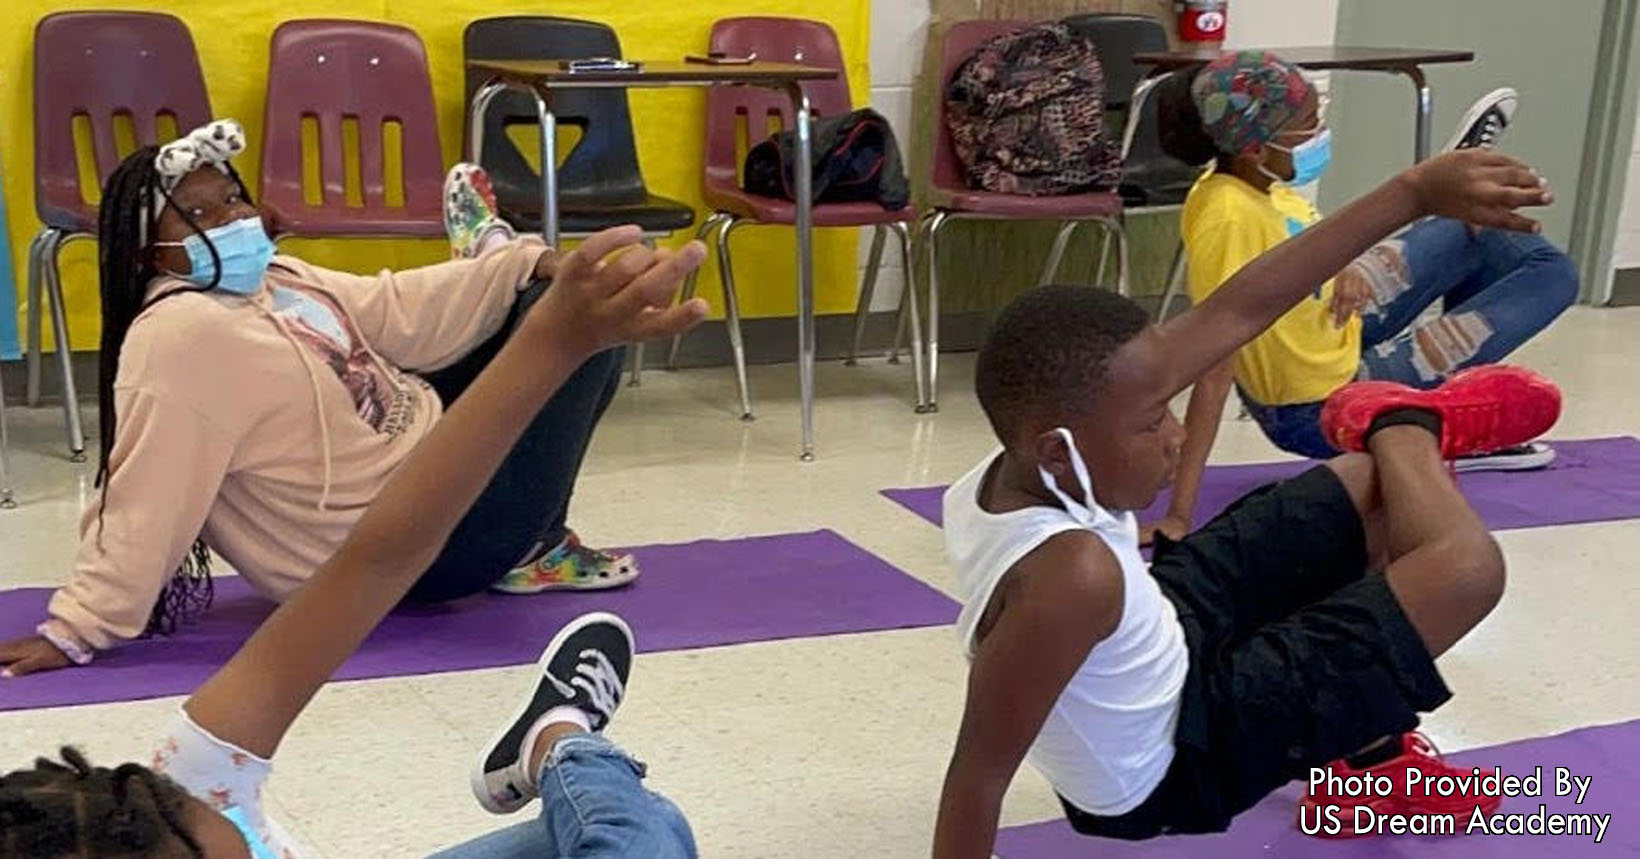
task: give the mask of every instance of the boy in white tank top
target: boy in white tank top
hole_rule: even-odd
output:
[[[1487,614],[1501,594],[1504,564],[1496,546],[1449,477],[1442,459],[1517,444],[1544,432],[1559,414],[1559,392],[1529,372],[1499,366],[1459,375],[1434,392],[1375,382],[1352,385],[1335,394],[1322,418],[1330,440],[1347,453],[1294,479],[1255,491],[1180,543],[1161,538],[1153,566],[1145,569],[1133,510],[1146,507],[1169,481],[1184,433],[1167,408],[1172,396],[1239,348],[1368,247],[1414,219],[1436,213],[1505,229],[1536,230],[1515,208],[1549,203],[1550,192],[1526,166],[1493,151],[1468,150],[1425,161],[1245,267],[1202,305],[1158,327],[1132,301],[1092,288],[1042,287],[1011,303],[993,327],[976,366],[976,393],[1003,447],[954,485],[943,501],[946,541],[965,604],[957,626],[972,666],[964,717],[944,786],[935,838],[935,857],[989,857],[1004,793],[1022,760],[1029,760],[1055,787],[1076,830],[1132,840],[1165,833],[1214,832],[1280,785],[1322,766],[1341,774],[1449,771],[1415,729],[1419,717],[1450,697],[1432,661]],[[1497,806],[1496,796],[1425,797],[1400,794],[1370,800],[1376,812],[1464,814]],[[1320,834],[1350,835],[1353,799],[1322,791],[1303,799],[1302,816],[1344,823]]]

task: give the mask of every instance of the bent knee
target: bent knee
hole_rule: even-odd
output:
[[[1580,284],[1580,277],[1576,265],[1566,253],[1546,242],[1541,242],[1531,250],[1523,264],[1524,269],[1530,272],[1531,292],[1534,299],[1547,307],[1552,307],[1556,315],[1570,306],[1577,300]]]
[[[1371,455],[1359,452],[1339,454],[1327,460],[1323,465],[1335,474],[1349,496],[1357,512],[1364,518],[1376,511],[1380,505],[1377,487],[1376,465]]]
[[[1493,536],[1485,531],[1478,530],[1474,533],[1454,537],[1447,544],[1449,581],[1457,596],[1480,615],[1488,614],[1502,598],[1506,582],[1506,564],[1501,548]]]

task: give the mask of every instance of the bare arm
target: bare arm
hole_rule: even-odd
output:
[[[1418,217],[1431,214],[1450,216],[1484,226],[1536,232],[1538,224],[1514,212],[1514,208],[1551,203],[1552,196],[1539,177],[1522,163],[1489,149],[1469,149],[1442,155],[1404,171],[1336,213],[1250,262],[1201,304],[1161,326],[1170,347],[1172,376],[1165,381],[1162,393],[1170,398],[1271,325],[1276,319],[1372,245]]]
[[[1003,797],[1017,769],[1061,693],[1093,647],[1115,629],[1121,617],[1123,590],[1118,562],[1102,542],[1087,532],[1073,531],[1055,536],[1017,563],[999,592],[1005,604],[980,644],[971,667],[965,711],[942,791],[933,850],[936,859],[988,859],[995,839]]]
[[[675,254],[631,247],[641,238],[636,228],[621,228],[597,234],[564,260],[557,283],[541,299],[502,350],[394,476],[359,521],[343,545],[306,586],[265,621],[240,650],[187,701],[186,710],[200,726],[213,735],[261,757],[271,757],[291,723],[320,688],[403,596],[435,557],[454,528],[543,403],[584,360],[609,345],[687,330],[704,317],[705,304],[695,301],[668,308],[678,283],[705,255],[698,242]],[[625,247],[627,252],[600,265],[602,257]]]
[[[1164,518],[1145,529],[1142,542],[1151,543],[1155,532],[1159,531],[1174,540],[1181,539],[1193,529],[1195,508],[1205,467],[1210,455],[1233,380],[1232,359],[1225,359],[1196,381],[1191,391],[1184,419],[1185,438],[1176,469],[1167,513]]]

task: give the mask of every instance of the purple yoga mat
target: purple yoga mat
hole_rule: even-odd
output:
[[[1497,530],[1640,518],[1640,439],[1623,437],[1551,442],[1558,456],[1546,469],[1523,472],[1482,472],[1459,474],[1459,486],[1489,528]],[[1205,472],[1198,500],[1196,521],[1201,524],[1245,494],[1265,484],[1295,475],[1315,464],[1307,459],[1282,462],[1245,465],[1210,466]],[[942,496],[946,487],[883,490],[882,494],[935,525],[942,524]],[[1141,522],[1163,516],[1169,497],[1165,494],[1139,515]]]
[[[1542,766],[1542,797],[1505,797],[1497,814],[1535,814],[1543,804],[1549,813],[1611,815],[1601,843],[1595,844],[1592,835],[1549,835],[1464,833],[1469,817],[1457,819],[1457,836],[1382,835],[1348,840],[1324,840],[1304,835],[1296,828],[1298,797],[1307,790],[1307,783],[1295,783],[1269,797],[1236,819],[1229,832],[1199,836],[1169,836],[1142,842],[1128,842],[1079,836],[1062,819],[1001,830],[995,852],[1003,859],[1057,859],[1086,856],[1107,859],[1182,859],[1200,857],[1325,857],[1332,859],[1511,859],[1515,857],[1628,856],[1640,851],[1640,720],[1466,751],[1451,756],[1454,763],[1484,770],[1500,767],[1506,775],[1528,776]],[[1575,796],[1554,797],[1555,767],[1567,768],[1573,776],[1591,778],[1581,806]]]
[[[486,594],[447,604],[399,609],[386,619],[335,676],[340,680],[412,675],[521,664],[533,661],[557,629],[577,615],[592,610],[616,611],[632,625],[640,651],[678,650],[757,641],[948,624],[954,621],[959,607],[947,597],[830,530],[742,539],[640,547],[633,550],[645,574],[631,587],[617,591],[546,594],[528,597]],[[215,607],[174,637],[146,640],[100,656],[90,666],[0,681],[0,711],[152,698],[190,692],[226,660],[273,608],[236,577],[219,580]],[[49,588],[0,591],[0,640],[30,634],[44,614]]]

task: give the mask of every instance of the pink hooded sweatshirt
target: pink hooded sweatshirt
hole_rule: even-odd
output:
[[[520,289],[528,284],[544,245],[528,237],[494,249],[478,258],[365,277],[321,269],[290,257],[276,256],[260,291],[249,298],[207,291],[173,296],[149,306],[133,323],[122,349],[114,393],[117,422],[105,493],[82,516],[80,546],[69,581],[50,600],[47,635],[90,649],[109,649],[141,634],[159,592],[199,535],[254,588],[273,601],[289,597],[336,551],[368,505],[442,414],[440,399],[423,380],[400,370],[431,371],[453,363],[500,329]],[[177,278],[154,280],[149,295],[191,287]],[[314,314],[314,303],[332,312]]]

